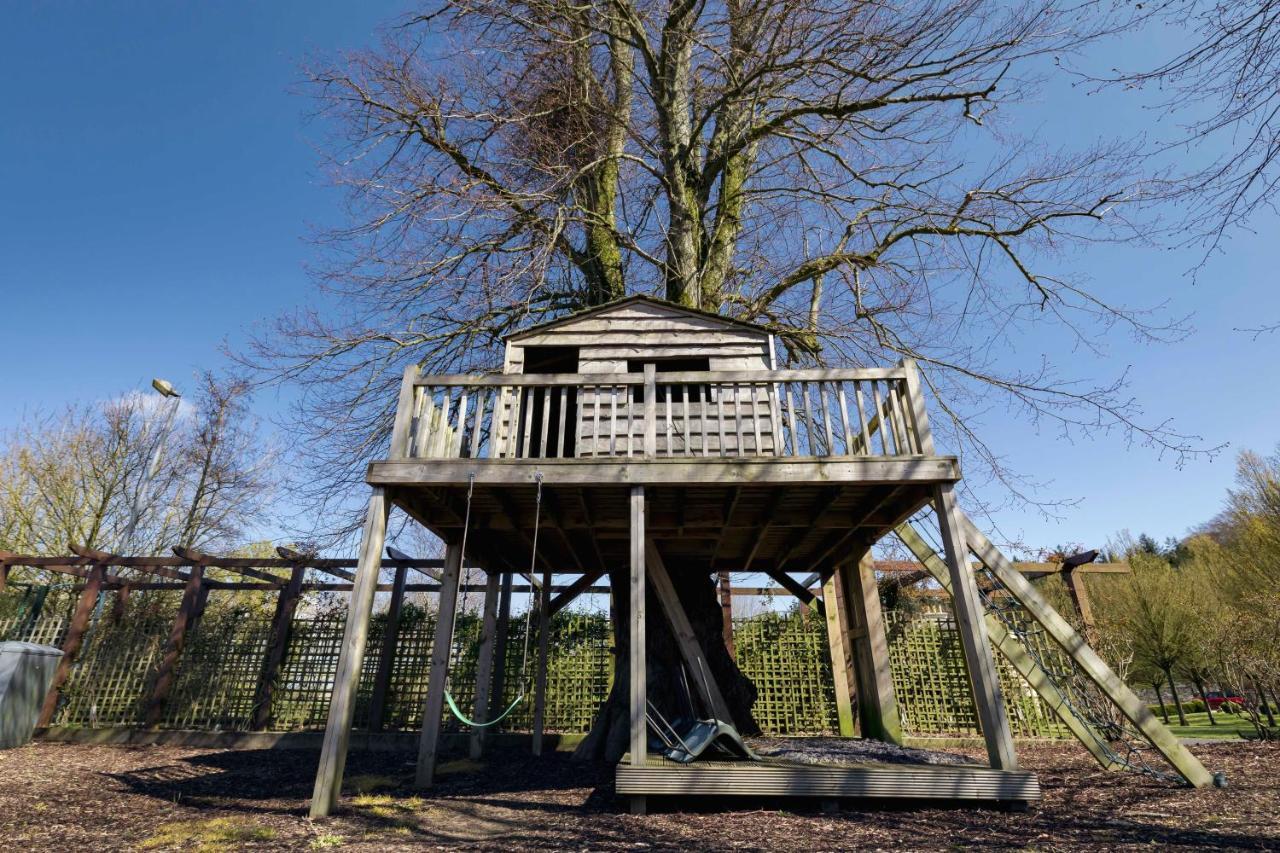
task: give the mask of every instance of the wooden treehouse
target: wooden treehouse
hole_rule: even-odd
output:
[[[494,713],[488,708],[497,590],[518,572],[538,586],[539,662],[545,664],[550,615],[614,570],[628,585],[630,750],[617,768],[617,790],[641,810],[647,796],[670,795],[933,798],[1027,802],[1040,798],[1037,779],[1019,767],[995,671],[992,643],[1066,719],[1064,693],[985,609],[967,557],[972,553],[1070,653],[1077,664],[1191,783],[1204,784],[1209,776],[957,508],[953,490],[961,475],[957,459],[936,450],[916,369],[910,361],[888,369],[778,370],[771,333],[763,328],[637,295],[509,335],[503,373],[492,375],[422,375],[412,367],[403,379],[388,458],[368,466],[372,494],[312,806],[313,815],[328,814],[337,801],[389,508],[395,504],[446,542],[440,606],[418,761],[418,784],[431,784],[440,729],[462,560],[489,572],[475,712],[480,720]],[[897,742],[901,734],[870,547],[890,533],[901,537],[952,597],[989,767],[882,764],[824,766],[770,761],[673,761],[652,750],[646,675],[646,610],[663,612],[674,635],[706,715],[725,720],[724,701],[671,580],[680,572],[762,572],[826,616],[842,733]],[[941,547],[936,554],[906,521],[931,506]],[[1102,735],[1077,718],[1071,729],[1104,765],[1112,765]],[[536,668],[533,744],[540,750],[545,666]],[[577,575],[568,589],[552,599],[552,575]]]

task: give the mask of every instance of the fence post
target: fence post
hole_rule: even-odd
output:
[[[180,658],[188,629],[195,622],[202,584],[204,565],[195,562],[190,568],[187,583],[184,589],[180,605],[163,652],[161,660],[145,710],[144,725],[149,728],[156,727],[161,720],[165,703],[174,681],[177,664]]]
[[[250,727],[256,731],[266,729],[271,721],[272,705],[276,684],[286,653],[290,637],[292,620],[299,600],[306,569],[305,565],[298,563],[293,566],[288,584],[279,592],[270,632],[267,651],[257,685],[253,718]]]
[[[50,690],[46,695],[38,722],[39,727],[48,727],[54,718],[61,689],[68,677],[79,652],[99,595],[105,572],[105,566],[98,561],[91,565],[86,582],[79,599],[62,646],[63,654],[56,667]]]
[[[404,566],[398,566],[395,573],[392,594],[390,600],[371,700],[369,725],[371,731],[381,731],[385,728],[386,704],[398,641],[399,626],[406,586],[408,569]]]

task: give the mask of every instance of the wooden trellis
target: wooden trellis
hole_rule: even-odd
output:
[[[823,620],[797,612],[772,612],[733,620],[737,663],[758,688],[755,717],[768,735],[834,734],[838,731],[829,653]],[[178,665],[170,701],[159,724],[166,729],[250,730],[258,681],[269,636],[270,620],[259,614],[232,611],[207,615],[191,632]],[[917,736],[977,734],[977,722],[953,619],[945,602],[931,601],[911,612],[886,611],[891,666],[906,733]],[[144,706],[169,630],[169,620],[157,614],[112,625],[104,615],[91,633],[65,687],[54,725],[81,727],[137,726],[144,721]],[[561,611],[552,619],[546,707],[546,730],[573,733],[587,731],[612,684],[612,629],[605,614]],[[274,691],[269,729],[286,731],[318,729],[325,723],[343,635],[341,615],[296,615]],[[435,621],[431,613],[414,608],[402,613],[388,680],[383,728],[394,732],[418,729],[426,691]],[[1001,662],[999,673],[1013,730],[1020,736],[1063,737],[1063,727],[1011,667]],[[449,688],[461,708],[472,707],[481,621],[476,613],[459,616]],[[387,624],[384,615],[372,623],[357,696],[356,726],[366,727]],[[519,694],[525,619],[517,614],[508,621],[503,696],[494,706],[503,709]],[[63,613],[43,613],[23,639],[57,644],[67,622]],[[532,727],[533,704],[526,700],[502,723],[505,730],[526,731]],[[0,618],[0,636],[9,637],[20,620]],[[445,728],[460,728],[446,711]],[[1057,652],[1047,643],[1042,655]]]

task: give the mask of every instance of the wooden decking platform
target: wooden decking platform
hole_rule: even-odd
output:
[[[1028,771],[1005,771],[976,766],[874,763],[842,764],[812,764],[772,759],[757,762],[699,761],[687,765],[672,762],[659,755],[650,755],[645,766],[633,767],[625,756],[616,771],[616,793],[626,796],[806,797],[824,799],[861,798],[966,802],[1004,802],[1023,803],[1036,802],[1042,797],[1037,777]]]

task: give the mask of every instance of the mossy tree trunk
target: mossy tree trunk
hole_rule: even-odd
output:
[[[723,614],[712,575],[697,568],[671,568],[671,579],[711,670],[707,675],[717,682],[732,715],[732,722],[742,735],[754,735],[760,732],[751,710],[758,695],[754,683],[739,670],[723,643]],[[628,708],[630,669],[628,568],[621,568],[609,573],[614,596],[613,624],[615,647],[613,688],[597,715],[591,731],[575,751],[574,757],[579,760],[617,762],[628,749],[630,725]],[[672,722],[689,719],[691,697],[695,715],[704,718],[709,714],[698,699],[700,691],[694,680],[703,676],[685,669],[674,637],[657,597],[650,586],[646,601],[646,661],[648,698],[663,717]]]

